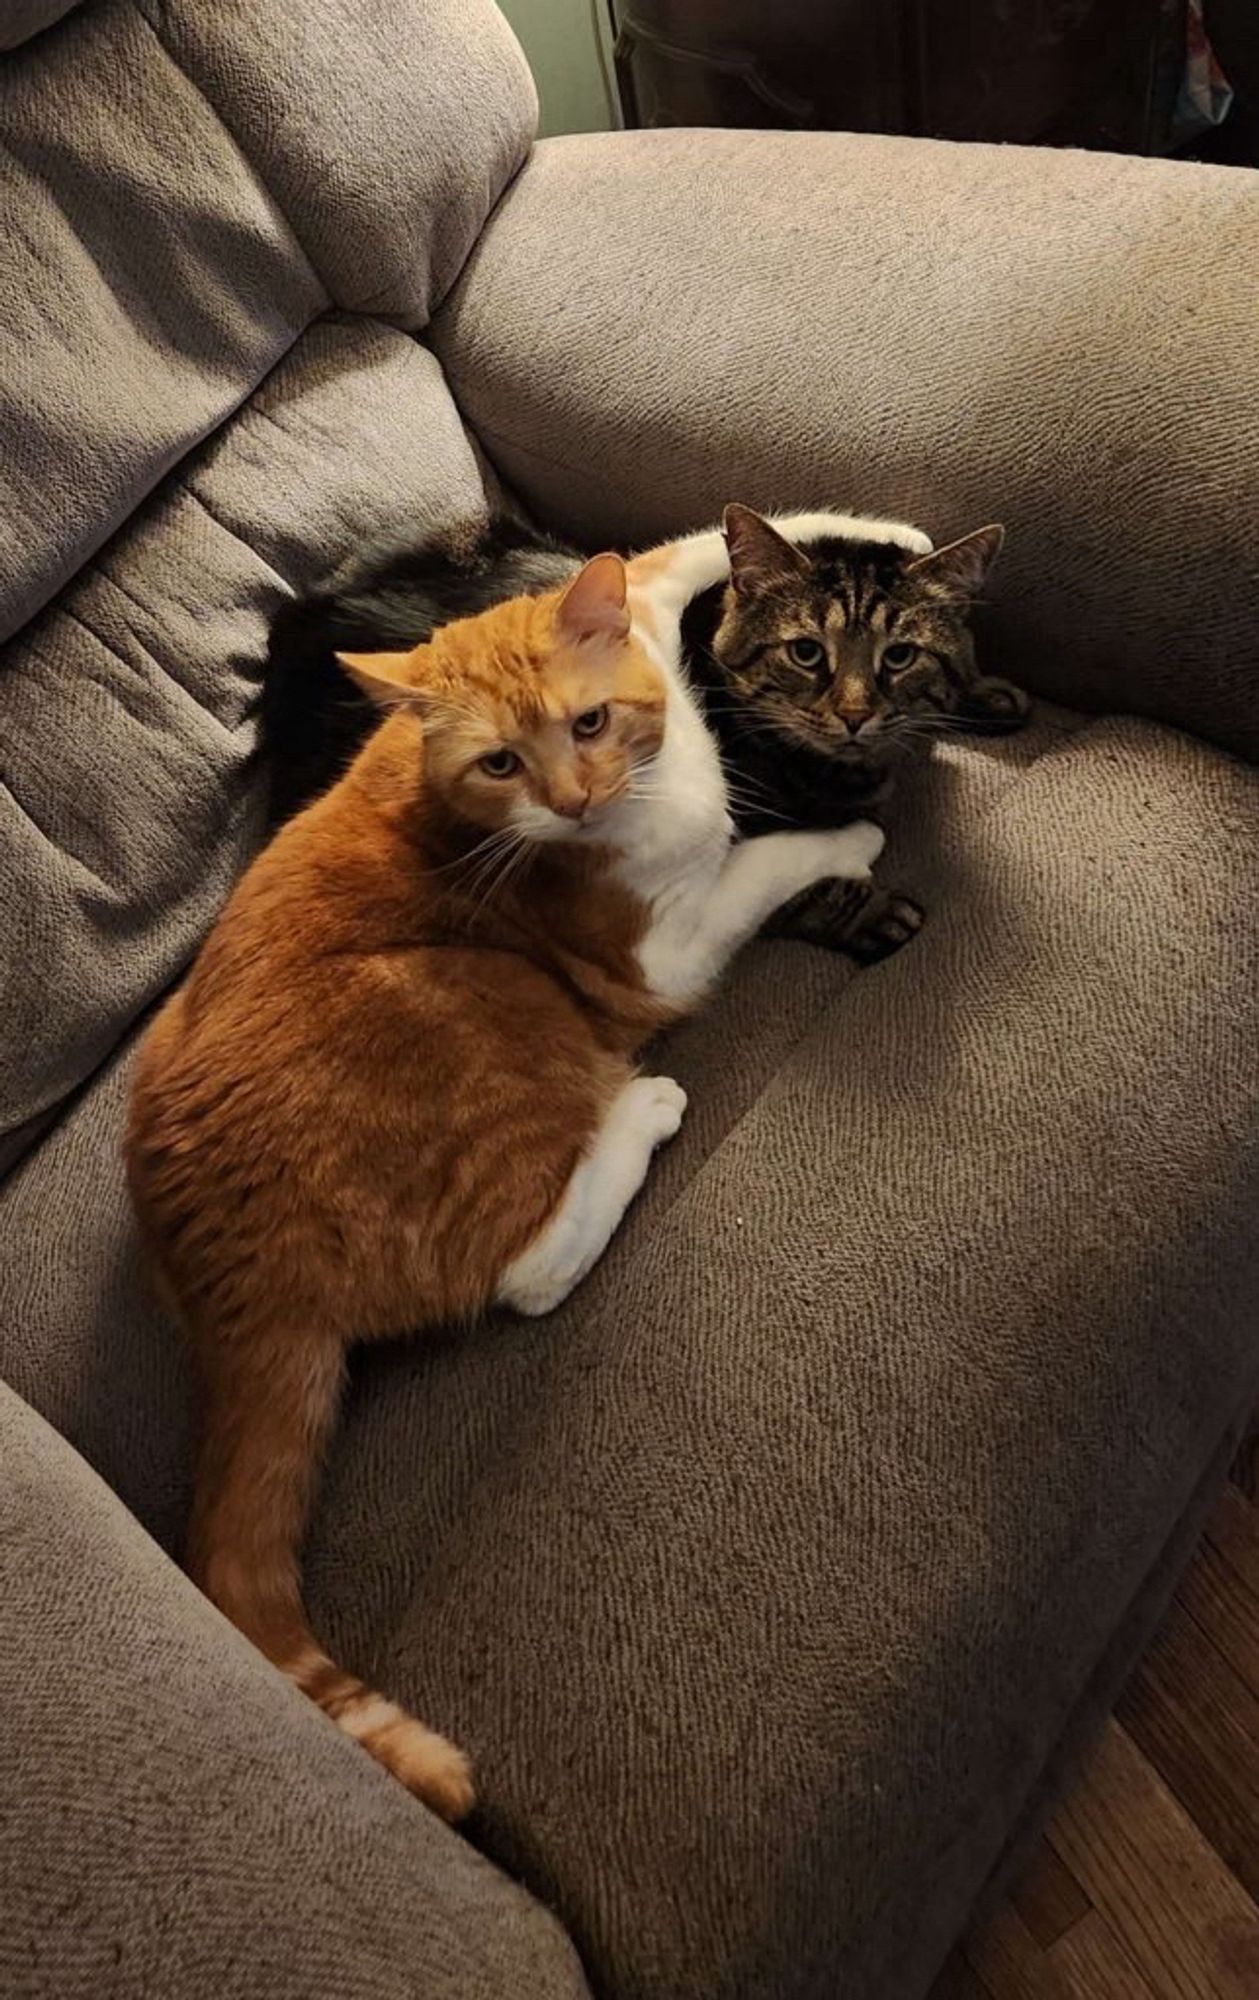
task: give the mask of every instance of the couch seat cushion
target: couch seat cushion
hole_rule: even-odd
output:
[[[1049,714],[1006,745],[951,745],[907,804],[885,871],[931,905],[928,928],[906,953],[864,974],[801,945],[752,948],[709,1013],[674,1036],[659,1060],[691,1090],[693,1110],[603,1264],[560,1314],[363,1356],[330,1465],[308,1558],[315,1620],[343,1657],[473,1749],[485,1798],[477,1837],[563,1916],[600,1993],[704,2000],[896,2000],[921,1993],[1259,1374],[1257,1193],[1259,776],[1150,723]],[[83,1100],[13,1179],[0,1206],[7,1244],[1,1368],[169,1540],[178,1530],[184,1475],[183,1374],[175,1336],[139,1291],[116,1157],[122,1068]]]

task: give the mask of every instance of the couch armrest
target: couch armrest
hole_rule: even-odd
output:
[[[589,2000],[575,1955],[552,1917],[400,1789],[285,1684],[186,1581],[103,1484],[49,1427],[0,1384],[0,1971],[6,2000],[120,2000],[144,1993],[176,2000],[348,2000],[521,2000]]]
[[[1259,754],[1259,636],[1255,523],[1259,516],[1259,352],[1253,339],[1259,247],[1259,177],[1247,171],[1101,155],[845,135],[666,130],[545,141],[501,203],[432,332],[459,402],[504,477],[547,517],[591,544],[626,537],[641,541],[715,516],[724,501],[839,504],[919,522],[939,540],[999,517],[1012,531],[995,580],[989,639],[992,662],[1047,693],[1097,709],[1127,708],[1181,725],[1249,755]]]

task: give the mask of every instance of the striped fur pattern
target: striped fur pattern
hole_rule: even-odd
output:
[[[731,504],[723,518],[732,564],[729,584],[696,598],[682,621],[686,658],[730,773],[737,824],[744,835],[782,824],[832,826],[881,811],[901,770],[947,730],[1017,728],[1029,714],[1028,698],[1011,683],[978,672],[970,616],[1003,539],[1000,527],[985,527],[937,551],[917,529],[892,524],[873,537],[823,535],[791,542],[751,509]],[[865,963],[888,954],[916,932],[923,914],[910,900],[843,886],[842,896],[819,891],[776,915],[773,933],[836,946]]]
[[[460,1819],[473,1799],[468,1761],[457,1747],[332,1661],[312,1636],[301,1601],[299,1556],[316,1475],[336,1417],[348,1345],[475,1317],[494,1301],[514,1263],[541,1236],[611,1106],[633,1081],[635,1049],[675,1011],[647,990],[636,951],[647,921],[642,901],[617,881],[608,852],[579,835],[660,760],[668,692],[658,665],[629,635],[624,564],[598,557],[561,596],[514,600],[444,628],[430,647],[345,661],[386,717],[338,784],[288,824],[242,878],[183,985],[155,1017],[136,1062],[127,1144],[129,1187],[155,1266],[189,1332],[202,1384],[202,1431],[187,1552],[192,1577],[247,1636],[343,1729],[446,1819]]]

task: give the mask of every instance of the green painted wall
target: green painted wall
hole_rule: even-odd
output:
[[[540,135],[605,129],[620,123],[611,66],[611,34],[606,0],[498,0],[522,45],[536,80],[541,106]]]

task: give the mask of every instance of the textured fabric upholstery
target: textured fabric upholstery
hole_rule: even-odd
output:
[[[1001,751],[947,759],[888,866],[934,908],[914,951],[866,976],[819,962],[802,946],[759,947],[717,1006],[660,1057],[698,1106],[607,1264],[555,1322],[373,1360],[361,1373],[314,1541],[311,1593],[324,1630],[471,1745],[481,1764],[487,1848],[561,1911],[600,1991],[727,2000],[903,2000],[924,1988],[1228,1427],[1259,1391],[1259,958],[1250,917],[1259,896],[1259,776],[1146,724],[1108,721],[1062,740],[1014,782]]]
[[[0,1929],[0,1989],[8,2000],[133,2000],[212,1995],[218,2000],[313,2000],[523,2000],[579,2000],[589,1990],[555,1920],[366,1762],[354,1747],[271,1671],[185,1580],[67,1445],[0,1385],[0,1460],[5,1472],[0,1577],[5,1629],[0,1651],[0,1872],[5,1920]]]
[[[440,0],[417,11],[381,0],[270,8],[252,0],[96,1],[7,61],[0,75],[0,352],[0,639],[30,617],[128,515],[165,472],[244,401],[326,302],[420,326],[457,272],[492,204],[523,156],[537,110],[530,80],[510,31],[492,5]]]
[[[850,504],[923,524],[940,540],[997,517],[1011,536],[992,583],[992,648],[1043,692],[1097,710],[1122,707],[1178,724],[1250,755],[1259,754],[1259,628],[1252,611],[1259,584],[1259,374],[1253,337],[1259,257],[1259,177],[1254,172],[1097,155],[823,134],[756,134],[704,131],[607,135],[545,141],[500,208],[433,333],[458,398],[504,476],[540,507],[592,541],[625,532],[644,540],[711,516],[726,501]]]
[[[1153,725],[1048,712],[1028,737],[947,752],[903,813],[886,870],[932,906],[928,927],[909,952],[868,974],[800,945],[755,947],[707,1014],[670,1039],[656,1060],[690,1090],[693,1111],[604,1263],[561,1314],[364,1357],[330,1468],[308,1563],[316,1620],[341,1653],[474,1749],[485,1795],[477,1838],[564,1916],[599,1992],[798,2000],[836,1987],[859,2000],[918,1995],[1094,1681],[1235,1414],[1259,1386],[1259,1248],[1253,1228],[1259,1021],[1254,934],[1238,917],[1259,895],[1259,774]],[[186,1484],[186,1389],[179,1343],[141,1288],[115,1151],[126,1080],[121,1066],[69,1114],[0,1196],[0,1235],[9,1245],[0,1373],[45,1413],[168,1543],[178,1534]]]
[[[130,0],[106,0],[83,10],[6,61],[0,79],[5,144],[0,162],[0,340],[6,358],[0,394],[0,638],[16,630],[114,531],[158,480],[253,389],[324,303],[324,294],[286,221],[191,80],[180,71]],[[188,158],[203,160],[203,172],[187,175]]]
[[[525,157],[536,120],[537,101],[526,63],[501,13],[485,0],[409,0],[327,0],[276,9],[258,1],[136,0],[151,24],[287,218],[334,304],[420,327],[456,276],[495,200]]]
[[[983,1883],[1000,1879],[1067,1752],[1116,1687],[1182,1563],[1259,1378],[1259,774],[1213,744],[1258,745],[1253,536],[1259,415],[1248,299],[1257,230],[1255,177],[1139,162],[816,136],[653,133],[546,145],[491,212],[526,144],[534,103],[514,42],[487,0],[169,0],[10,8],[0,107],[0,1051],[0,1507],[0,1990],[7,2000],[578,2000],[919,2000]],[[723,501],[839,499],[921,520],[939,537],[999,514],[1013,529],[987,636],[992,665],[1074,700],[1003,743],[951,742],[900,802],[883,874],[928,904],[924,935],[869,973],[798,944],[752,948],[708,1011],[652,1056],[688,1086],[691,1110],[602,1265],[551,1321],[494,1323],[358,1359],[307,1552],[314,1621],[339,1654],[474,1752],[483,1799],[465,1842],[444,1829],[282,1683],[179,1577],[192,1417],[184,1346],[141,1271],[119,1163],[129,1064],[145,1011],[179,974],[259,835],[254,707],[269,612],[360,538],[478,519],[488,503],[482,446],[534,504],[590,544],[711,517]]]
[[[80,0],[7,0],[0,22],[0,50],[11,49],[61,19],[77,4]]]

